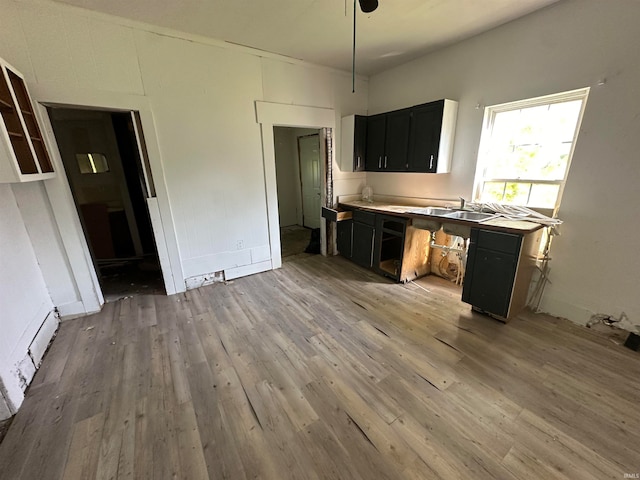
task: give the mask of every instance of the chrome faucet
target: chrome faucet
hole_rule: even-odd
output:
[[[464,210],[465,209],[466,201],[463,197],[460,196],[459,198],[460,200],[460,210]]]

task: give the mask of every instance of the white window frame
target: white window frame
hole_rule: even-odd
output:
[[[559,185],[559,189],[555,206],[546,213],[555,215],[560,205],[566,181],[570,168],[587,101],[590,88],[586,87],[580,89],[528,99],[485,107],[483,123],[474,184],[473,197],[475,202],[480,202],[485,182],[533,183]],[[526,108],[565,102],[583,100],[580,110],[564,176],[563,180],[534,180],[511,178],[484,178],[484,170],[491,160],[488,154],[488,150],[491,144],[491,137],[496,117],[499,113]]]

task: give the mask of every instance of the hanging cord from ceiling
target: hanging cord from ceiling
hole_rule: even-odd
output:
[[[354,0],[353,9],[353,33],[352,56],[352,93],[355,93],[355,69],[356,47],[356,0]]]
[[[356,50],[356,16],[357,12],[356,5],[356,0],[354,0],[353,5],[353,28],[352,51],[352,93],[355,93],[355,72]],[[361,10],[365,13],[370,13],[377,9],[378,5],[378,0],[358,0]],[[345,3],[345,12],[346,10],[346,1]]]

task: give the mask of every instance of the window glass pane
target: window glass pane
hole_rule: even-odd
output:
[[[503,199],[505,183],[503,182],[484,182],[481,198],[481,202],[502,202]]]
[[[503,203],[521,205],[527,205],[528,201],[531,184],[525,183],[508,182],[506,184],[505,191],[503,199]]]
[[[529,207],[546,208],[554,208],[559,193],[560,185],[538,184],[533,184],[531,188],[531,192],[528,205]]]

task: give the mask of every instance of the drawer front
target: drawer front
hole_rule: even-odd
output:
[[[323,217],[330,221],[339,222],[344,220],[348,220],[352,218],[352,211],[345,211],[333,209],[332,208],[322,207],[322,217]]]
[[[353,210],[353,221],[365,224],[372,226],[375,226],[376,213],[367,212],[360,210]]]
[[[518,255],[523,238],[521,235],[485,230],[477,230],[477,244],[478,248],[481,248],[509,254]]]

